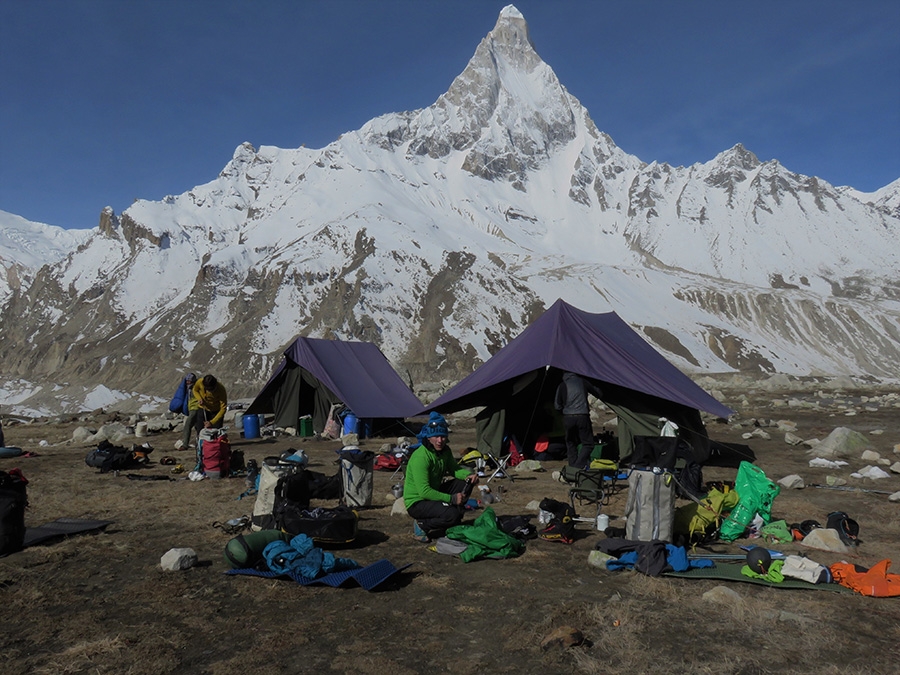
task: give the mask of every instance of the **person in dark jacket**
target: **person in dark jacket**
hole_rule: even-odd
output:
[[[202,426],[202,420],[197,402],[193,395],[192,389],[197,380],[195,373],[188,373],[182,380],[169,405],[170,412],[179,412],[186,416],[183,429],[181,449],[187,449],[190,444],[190,440],[192,429],[198,433]]]
[[[193,373],[187,373],[182,379],[177,389],[170,402],[169,407],[170,412],[176,413],[180,412],[184,415],[189,415],[189,401],[192,394],[191,391],[193,386],[196,381],[196,375]]]
[[[556,408],[562,412],[565,431],[568,465],[577,468],[588,468],[594,443],[588,398],[588,393],[600,399],[603,395],[600,389],[573,372],[565,372],[556,392],[555,399]],[[580,442],[581,450],[577,450]]]

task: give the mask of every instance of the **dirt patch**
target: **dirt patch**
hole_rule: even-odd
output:
[[[398,566],[413,564],[382,591],[369,593],[360,588],[303,587],[291,582],[226,576],[222,550],[230,537],[211,525],[252,512],[254,498],[238,499],[244,489],[243,480],[139,482],[94,472],[82,461],[89,448],[70,444],[75,423],[6,425],[6,443],[38,452],[38,457],[0,460],[0,468],[21,467],[30,481],[26,523],[32,527],[64,516],[114,520],[107,530],[34,547],[0,560],[0,599],[7,618],[0,640],[0,670],[5,673],[229,673],[337,672],[410,674],[451,670],[458,673],[770,673],[894,673],[900,658],[900,601],[816,591],[780,590],[746,584],[730,584],[742,599],[728,606],[704,602],[700,596],[720,582],[648,577],[631,572],[609,573],[588,566],[588,555],[602,536],[583,523],[572,546],[533,540],[519,559],[469,563],[433,553],[412,538],[409,518],[390,515],[390,473],[375,472],[376,505],[361,512],[359,541],[338,553],[364,564],[387,558]],[[900,562],[900,507],[878,494],[809,488],[781,492],[773,514],[790,522],[812,518],[822,521],[830,510],[843,509],[859,521],[864,542],[851,561],[867,566],[888,557]],[[846,418],[833,410],[775,410],[762,402],[742,407],[740,418],[786,418],[798,424],[798,436],[823,438],[838,425],[866,433],[885,457],[900,439],[900,409],[886,406]],[[828,470],[809,468],[805,449],[786,445],[783,434],[771,429],[771,439],[741,439],[751,426],[712,423],[709,434],[719,441],[749,443],[769,478],[798,473],[809,483],[824,483]],[[493,506],[497,514],[527,514],[526,505],[545,496],[565,500],[568,490],[550,475],[561,463],[545,463],[546,471],[503,483],[503,501]],[[249,458],[260,460],[292,447],[305,449],[315,470],[334,474],[337,443],[286,437],[233,442]],[[196,549],[202,564],[184,573],[160,571],[159,557],[176,545]],[[574,626],[586,639],[580,647],[540,649],[542,639],[561,626]],[[189,454],[171,451],[179,432],[150,436],[155,461],[169,453],[190,461]],[[474,425],[460,417],[450,437],[457,451],[474,442]],[[624,491],[605,509],[615,525],[623,526]],[[851,485],[895,491],[900,488],[900,477],[877,482],[850,481]],[[705,479],[733,479],[735,469],[706,468]],[[829,565],[841,556],[806,550],[811,558]],[[167,476],[169,468],[153,463],[140,473]],[[736,552],[739,542],[715,545],[716,552]],[[365,446],[377,451],[384,439],[371,439]],[[787,552],[805,551],[793,543],[781,548]]]

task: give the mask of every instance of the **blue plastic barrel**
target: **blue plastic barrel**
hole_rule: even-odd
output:
[[[258,415],[244,415],[242,419],[244,437],[245,439],[260,438],[260,420]]]
[[[359,422],[357,416],[351,412],[347,412],[343,419],[343,434],[354,434],[358,433]]]

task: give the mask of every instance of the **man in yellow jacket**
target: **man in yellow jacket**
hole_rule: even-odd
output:
[[[221,428],[227,406],[227,393],[225,387],[210,373],[195,382],[192,390],[193,396],[202,414],[203,428]]]

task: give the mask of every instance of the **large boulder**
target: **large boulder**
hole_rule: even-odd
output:
[[[843,458],[858,458],[863,451],[871,449],[871,445],[865,436],[846,427],[837,427],[822,441],[813,449],[816,456],[830,459]]]

